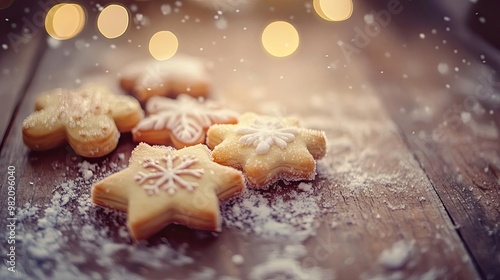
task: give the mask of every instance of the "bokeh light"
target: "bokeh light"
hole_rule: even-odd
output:
[[[127,29],[129,25],[129,15],[128,10],[124,7],[120,5],[115,4],[111,4],[104,8],[99,15],[97,22],[97,26],[102,35],[109,39],[116,38],[124,34]]]
[[[48,34],[52,37],[58,40],[65,40],[70,39],[74,37],[80,33],[83,29],[85,25],[86,19],[86,15],[84,9],[79,4],[74,4],[62,3],[54,6],[49,10],[45,19],[45,27]]]
[[[352,0],[313,0],[313,6],[317,14],[324,19],[328,21],[341,21],[346,20],[352,15],[353,11],[353,4]]]
[[[283,57],[288,56],[295,52],[299,45],[299,35],[297,31],[294,26],[287,22],[283,21],[275,21],[268,25],[264,30],[262,34],[262,42],[263,46],[268,53],[274,56],[279,57]]]
[[[166,60],[174,56],[177,51],[178,47],[178,40],[175,34],[169,31],[159,31],[152,36],[149,43],[149,50],[152,56],[157,60],[161,61]]]

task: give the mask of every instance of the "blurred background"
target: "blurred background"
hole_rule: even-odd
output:
[[[313,189],[323,194],[325,204],[317,204],[332,217],[324,216],[316,236],[305,242],[311,255],[322,237],[333,236],[338,246],[319,265],[326,269],[335,268],[340,279],[437,279],[441,276],[453,279],[473,279],[477,269],[485,279],[499,279],[499,237],[500,117],[499,43],[500,35],[499,0],[272,0],[110,1],[0,0],[0,129],[4,159],[17,160],[25,182],[37,182],[43,172],[58,179],[61,174],[50,165],[69,156],[63,148],[43,154],[29,153],[21,143],[21,121],[32,112],[35,96],[42,91],[58,87],[74,88],[89,82],[107,85],[118,93],[126,93],[118,87],[123,68],[141,61],[166,61],[175,56],[190,55],[204,62],[213,80],[214,88],[210,98],[219,99],[238,112],[252,111],[268,114],[292,114],[300,116],[305,126],[324,130],[329,140],[329,155],[322,164],[322,177],[313,183]],[[230,228],[209,244],[186,229],[174,227],[164,231],[172,244],[187,242],[190,252],[205,265],[232,275],[247,272],[267,254],[262,249],[275,241],[262,241],[257,234],[242,238],[236,228]],[[375,266],[380,252],[402,238],[415,240],[421,254],[415,265],[396,271]],[[227,248],[246,248],[245,264],[236,268],[232,262],[221,263]],[[125,135],[116,151],[128,157],[135,144]],[[47,184],[37,196],[50,201],[53,185]],[[20,201],[32,201],[31,184]],[[80,269],[85,272],[105,268],[91,264]],[[63,245],[63,267],[68,252],[78,251]],[[271,204],[281,196],[272,194],[262,202]],[[160,263],[153,275],[165,275]],[[110,242],[122,242],[111,235]],[[124,267],[140,270],[135,264]],[[425,276],[434,270],[434,278]],[[384,277],[376,278],[381,269]]]

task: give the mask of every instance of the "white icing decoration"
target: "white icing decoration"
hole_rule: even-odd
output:
[[[178,156],[167,154],[159,161],[152,161],[151,159],[145,160],[143,164],[144,168],[152,170],[150,173],[138,172],[134,179],[149,195],[153,195],[159,193],[161,189],[172,195],[180,188],[183,188],[189,191],[192,191],[199,185],[195,182],[190,182],[180,177],[183,175],[187,175],[199,178],[204,174],[204,169],[189,169],[192,165],[198,162],[197,158],[193,156],[184,156],[179,160],[181,161],[176,167],[174,163],[178,158]]]
[[[147,110],[150,116],[140,121],[138,125],[134,128],[134,131],[149,130],[158,130],[167,129],[171,131],[175,137],[185,143],[195,143],[201,136],[205,129],[216,123],[226,123],[237,117],[236,113],[230,110],[220,109],[212,102],[200,102],[196,99],[190,96],[182,94],[175,100],[162,97],[154,97],[149,100],[147,104]]]
[[[245,145],[253,145],[257,154],[264,154],[268,153],[272,145],[276,145],[282,149],[286,148],[288,143],[293,142],[298,131],[297,127],[287,127],[277,119],[256,119],[252,125],[242,127],[237,129],[236,132],[243,135],[239,140],[239,142]]]

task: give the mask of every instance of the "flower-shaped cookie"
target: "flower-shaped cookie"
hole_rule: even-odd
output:
[[[116,148],[121,132],[128,132],[142,119],[144,114],[137,100],[131,97],[113,94],[106,88],[98,86],[86,86],[75,90],[57,89],[41,94],[36,100],[35,107],[36,111],[26,118],[23,123],[23,139],[25,144],[33,150],[47,150],[61,145],[68,142],[77,154],[86,157],[98,157],[106,155]]]
[[[204,101],[187,95],[181,94],[176,100],[163,97],[153,97],[149,99],[146,106],[146,110],[149,116],[139,122],[136,127],[132,130],[135,142],[145,142],[151,144],[173,144],[177,149],[205,142],[206,131],[212,124],[232,124],[236,123],[238,114],[230,110],[221,108],[219,105],[212,101]]]
[[[220,231],[221,227],[219,207],[219,199],[226,199],[244,190],[244,181],[241,171],[213,162],[208,148],[201,144],[178,150],[164,146],[151,146],[141,142],[132,153],[128,168],[112,175],[95,184],[92,188],[92,200],[95,204],[120,210],[128,213],[128,226],[132,236],[136,240],[146,239],[171,223],[179,223],[193,228],[214,231]]]
[[[136,96],[139,101],[143,102],[154,96],[162,96],[175,97],[179,94],[184,93],[196,97],[206,97],[209,93],[211,86],[211,81],[204,64],[199,60],[193,57],[185,56],[177,56],[165,61],[145,61],[136,63],[126,67],[122,74],[120,82],[121,87]]]
[[[326,152],[326,139],[323,132],[300,127],[297,119],[289,117],[285,118],[262,116],[251,113],[246,113],[239,118],[238,125],[214,125],[207,131],[207,145],[214,150],[212,154],[216,162],[243,170],[251,187],[261,188],[281,179],[289,181],[306,180],[314,179],[316,172],[316,160],[324,156]]]

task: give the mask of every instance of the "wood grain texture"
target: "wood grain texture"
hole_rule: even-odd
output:
[[[20,46],[16,49],[6,50],[0,57],[0,65],[4,66],[0,77],[0,83],[2,86],[0,89],[0,98],[2,101],[0,107],[0,137],[3,138],[16,108],[23,95],[26,88],[30,82],[39,58],[43,52],[44,46],[43,47],[45,36],[38,34],[32,38],[30,44]]]
[[[216,87],[212,97],[241,112],[248,111],[270,114],[292,114],[301,118],[305,126],[325,130],[329,141],[328,157],[318,163],[318,175],[312,186],[319,210],[314,219],[314,235],[298,241],[292,237],[269,238],[254,231],[246,234],[234,227],[226,227],[218,236],[173,225],[158,234],[147,244],[132,244],[129,239],[120,236],[118,229],[125,222],[124,215],[117,216],[95,206],[90,209],[87,223],[107,229],[105,237],[134,250],[144,245],[151,252],[164,244],[194,259],[194,263],[172,268],[169,259],[156,260],[161,266],[143,267],[125,253],[115,254],[109,266],[98,263],[99,257],[89,252],[84,262],[78,263],[69,258],[62,265],[75,265],[81,273],[107,278],[114,271],[130,277],[158,278],[167,276],[176,279],[196,278],[204,268],[214,269],[213,279],[229,276],[245,279],[268,262],[268,258],[278,253],[292,259],[288,264],[292,273],[319,269],[325,279],[419,279],[424,278],[449,279],[479,279],[474,262],[483,269],[494,263],[485,259],[481,253],[491,241],[482,231],[475,250],[465,234],[475,224],[458,223],[452,211],[454,207],[467,213],[471,219],[495,217],[494,204],[483,213],[462,207],[472,206],[455,195],[469,190],[450,189],[449,184],[455,165],[452,160],[433,162],[435,155],[455,156],[443,145],[426,154],[427,160],[418,155],[409,137],[412,123],[396,113],[401,107],[418,110],[434,103],[414,104],[412,97],[419,97],[425,77],[411,84],[402,84],[398,78],[390,84],[371,73],[383,71],[385,75],[399,76],[398,68],[380,60],[389,43],[397,50],[390,50],[394,60],[404,61],[396,55],[401,42],[389,36],[380,49],[375,40],[363,52],[363,57],[347,65],[337,39],[353,37],[353,27],[363,24],[364,9],[360,4],[351,21],[336,24],[322,21],[301,6],[292,8],[273,1],[273,12],[266,3],[240,14],[227,13],[228,29],[221,30],[215,27],[212,12],[187,3],[182,8],[191,18],[183,24],[184,12],[164,17],[154,2],[140,7],[140,11],[152,17],[148,27],[129,31],[126,37],[111,42],[103,38],[93,40],[96,30],[89,27],[78,38],[83,44],[67,41],[45,53],[13,121],[0,156],[0,171],[15,165],[17,172],[17,204],[46,204],[53,198],[55,186],[80,175],[77,164],[83,160],[75,156],[68,146],[41,153],[30,152],[21,142],[21,122],[32,110],[35,95],[41,91],[56,87],[74,87],[87,82],[104,83],[118,92],[118,76],[123,66],[135,60],[148,57],[146,42],[155,31],[167,26],[178,35],[182,52],[198,56],[209,62]],[[267,56],[260,45],[260,31],[272,20],[287,19],[291,17],[301,36],[301,46],[297,53],[286,59],[278,59]],[[123,135],[116,151],[104,158],[90,161],[105,167],[114,162],[123,165],[135,145],[129,135]],[[82,246],[83,226],[77,223],[65,231],[68,241],[57,251],[64,256],[73,256],[72,252],[88,252]],[[389,250],[402,242],[407,246],[408,259],[392,269],[380,259]],[[271,206],[286,198],[288,191],[297,187],[297,182],[266,191],[259,191]],[[30,254],[19,255],[20,270],[34,279],[35,268],[21,265],[29,262]],[[303,245],[307,253],[296,258],[288,256],[287,245]],[[462,172],[471,172],[482,167],[479,161],[461,162]],[[429,95],[438,96],[437,104],[447,104],[444,95],[434,87],[428,87]],[[0,227],[4,228],[6,203],[3,198],[0,202]],[[237,266],[230,258],[239,253],[245,261]],[[6,194],[5,173],[0,176],[2,197]],[[395,96],[391,89],[404,87],[405,94]],[[36,220],[25,226],[36,228]],[[464,181],[457,186],[469,186]]]
[[[4,136],[7,130],[12,117],[31,80],[36,66],[46,47],[45,35],[42,23],[37,15],[43,15],[43,11],[36,15],[37,9],[43,9],[33,2],[27,3],[22,3],[19,1],[10,1],[12,2],[9,8],[0,10],[0,17],[2,20],[0,23],[0,34],[2,34],[0,44],[0,64],[2,67],[0,70],[0,97],[1,101],[0,106],[0,136],[4,141]]]
[[[498,76],[493,67],[499,64],[495,55],[489,56],[478,48],[481,44],[462,43],[461,41],[478,39],[458,23],[439,22],[427,27],[413,24],[416,16],[409,13],[405,20],[395,19],[372,43],[359,60],[372,81],[377,83],[384,104],[403,135],[404,140],[416,157],[432,184],[461,237],[477,263],[484,279],[497,279],[500,275],[500,233],[499,229],[500,213],[500,175],[499,107]],[[450,28],[460,29],[461,36],[454,36]],[[438,18],[447,15],[438,13],[434,15],[424,14]],[[414,36],[397,36],[402,33],[412,34]],[[383,70],[383,74],[377,73],[375,69]],[[390,58],[381,54],[390,53]],[[425,38],[418,36],[421,31]]]

